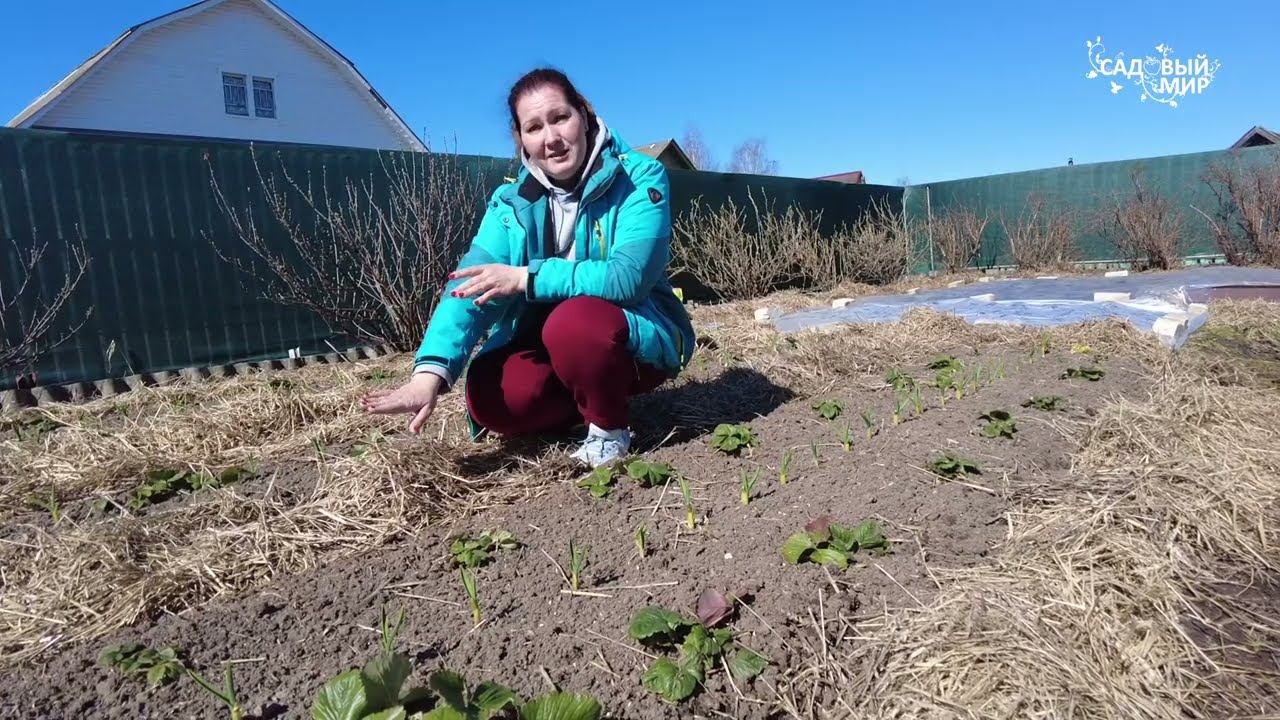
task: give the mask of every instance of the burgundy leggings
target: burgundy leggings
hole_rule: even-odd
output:
[[[630,335],[623,311],[617,306],[598,297],[580,296],[561,301],[541,316],[546,319],[530,324],[526,332],[501,349],[477,357],[467,370],[466,401],[475,422],[500,435],[519,435],[565,429],[584,420],[606,430],[628,426],[627,397],[657,388],[667,376],[655,367],[636,362],[626,347]]]

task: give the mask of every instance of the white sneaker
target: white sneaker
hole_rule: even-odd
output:
[[[630,449],[632,438],[630,430],[626,428],[611,430],[604,430],[590,423],[583,445],[571,457],[586,465],[595,468],[618,460],[626,456]]]

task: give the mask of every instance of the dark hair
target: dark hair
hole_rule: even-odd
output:
[[[594,137],[598,126],[592,106],[563,72],[550,68],[539,68],[526,73],[512,86],[508,98],[508,106],[511,118],[512,128],[518,135],[521,131],[516,106],[518,101],[527,94],[546,86],[553,86],[562,92],[567,102],[579,112],[587,122],[587,137],[589,141]]]

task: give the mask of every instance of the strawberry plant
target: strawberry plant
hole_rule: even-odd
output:
[[[586,695],[557,692],[524,702],[511,690],[496,683],[486,682],[470,689],[462,676],[447,670],[439,670],[428,678],[429,688],[415,687],[406,689],[405,684],[413,670],[410,658],[394,649],[404,618],[403,611],[392,624],[383,612],[381,624],[381,653],[361,669],[349,670],[332,679],[321,688],[312,704],[311,715],[313,720],[487,720],[494,718],[518,718],[522,720],[599,720],[603,711],[598,701]]]
[[[1035,396],[1024,402],[1022,406],[1047,411],[1059,411],[1064,410],[1067,403],[1065,399],[1059,396]]]
[[[947,452],[929,462],[927,468],[937,475],[946,478],[953,478],[966,476],[972,474],[981,474],[980,466],[973,460]]]
[[[1082,379],[1093,382],[1101,380],[1105,376],[1105,371],[1099,368],[1093,367],[1069,367],[1062,376],[1065,379]]]
[[[751,495],[759,479],[761,474],[759,469],[754,469],[750,471],[742,470],[740,477],[740,496],[741,504],[745,506],[749,504]]]
[[[645,525],[641,523],[635,530],[633,534],[633,542],[637,550],[640,557],[643,558],[647,556],[647,529]]]
[[[986,422],[981,429],[981,433],[984,437],[991,438],[1002,437],[1012,439],[1017,431],[1016,423],[1008,411],[1001,410],[990,410],[979,417]]]
[[[625,465],[627,474],[641,486],[645,488],[665,485],[674,472],[670,464],[649,462],[639,459],[633,459]]]
[[[471,611],[473,626],[478,626],[481,621],[481,609],[479,604],[478,591],[476,580],[474,572],[464,567],[459,569],[460,577],[469,605]]]
[[[149,505],[161,502],[180,493],[188,493],[202,490],[222,487],[242,480],[252,476],[253,472],[234,466],[224,470],[216,476],[206,471],[177,470],[167,469],[149,471],[146,475],[146,481],[135,489],[127,505],[132,511],[138,511]]]
[[[712,447],[728,454],[737,454],[744,448],[751,448],[754,443],[754,437],[749,427],[745,425],[722,423],[714,429],[711,443]]]
[[[588,550],[585,546],[578,545],[570,538],[568,549],[569,551],[569,562],[570,574],[569,581],[571,590],[576,591],[580,589],[582,574],[587,564]]]
[[[949,370],[954,372],[964,369],[964,364],[953,355],[940,355],[934,357],[927,365],[927,369],[938,370]]]
[[[805,562],[834,565],[842,570],[847,568],[850,556],[859,549],[887,551],[888,542],[877,523],[867,520],[853,528],[834,523],[829,516],[824,515],[807,524],[802,532],[795,533],[785,541],[780,551],[784,559],[791,564]]]
[[[843,410],[842,404],[834,400],[828,399],[813,405],[813,408],[818,412],[819,416],[827,420],[833,420],[837,418],[842,414]]]
[[[412,665],[408,656],[395,650],[395,645],[406,618],[402,609],[392,622],[383,610],[380,619],[380,654],[361,669],[352,669],[333,678],[320,689],[313,702],[311,712],[312,720],[388,720],[392,718],[404,718],[408,710],[417,709],[431,698],[430,691],[424,688],[403,688],[412,671]]]
[[[906,374],[895,368],[886,373],[885,382],[896,392],[904,392],[915,386],[915,379],[911,376]]]
[[[518,547],[519,543],[510,532],[502,529],[483,530],[478,537],[471,538],[460,536],[453,539],[450,546],[450,552],[453,565],[468,568],[478,568],[488,563],[494,553],[500,550],[510,550]]]
[[[657,606],[649,606],[635,613],[628,629],[628,637],[651,648],[678,651],[678,658],[659,657],[642,677],[642,686],[670,702],[677,703],[691,697],[703,683],[707,672],[724,658],[730,672],[738,682],[746,682],[763,671],[769,662],[763,656],[735,642],[731,628],[714,628],[700,621]]]
[[[149,686],[158,687],[174,680],[182,674],[183,668],[178,649],[168,646],[156,650],[137,644],[122,644],[105,647],[98,657],[100,666],[116,670],[125,675],[144,675]]]
[[[686,524],[688,529],[692,530],[695,526],[695,515],[691,488],[686,478],[680,476],[678,480],[686,516]]]
[[[594,469],[588,476],[577,483],[578,487],[587,489],[592,496],[598,499],[606,497],[614,487],[615,481],[615,471],[610,465],[603,465]]]
[[[955,383],[954,372],[947,370],[942,370],[936,376],[934,382],[935,387],[939,390],[939,401],[941,406],[945,407],[949,392],[955,387]]]
[[[522,703],[515,692],[497,683],[485,682],[470,690],[461,674],[446,670],[439,670],[431,675],[427,683],[439,696],[436,708],[428,712],[411,716],[415,720],[480,720],[515,717],[512,713],[517,713],[520,720],[598,720],[603,712],[600,703],[590,696],[573,693],[556,692]],[[405,715],[388,715],[385,720],[394,720]]]
[[[794,458],[794,448],[788,448],[783,454],[779,470],[779,483],[782,485],[787,485]]]

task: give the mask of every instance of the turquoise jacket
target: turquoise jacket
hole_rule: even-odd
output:
[[[490,198],[478,231],[458,267],[495,263],[528,267],[527,291],[523,297],[506,297],[477,307],[471,298],[454,298],[448,293],[464,279],[450,281],[436,308],[415,357],[415,367],[427,364],[443,367],[451,378],[459,378],[480,336],[489,336],[479,354],[489,353],[511,342],[532,303],[554,303],[580,295],[597,296],[622,307],[629,326],[628,349],[638,361],[657,367],[674,377],[691,359],[695,339],[689,316],[667,280],[666,268],[670,258],[671,217],[669,181],[665,168],[656,160],[634,151],[614,134],[601,150],[599,166],[584,184],[575,225],[574,260],[556,257],[547,189],[523,168],[515,182],[501,185]]]

